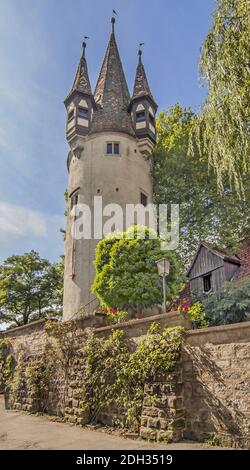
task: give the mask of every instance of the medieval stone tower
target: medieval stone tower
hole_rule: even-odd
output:
[[[87,204],[93,212],[95,198],[101,195],[103,207],[111,203],[118,203],[123,209],[127,203],[148,205],[152,200],[152,187],[151,168],[152,152],[156,137],[155,128],[155,115],[157,106],[149,87],[141,57],[140,49],[132,98],[130,96],[116,42],[114,29],[115,19],[111,18],[112,30],[94,93],[92,94],[85,55],[86,43],[83,43],[83,51],[72,88],[65,101],[67,115],[66,134],[70,149],[67,161],[69,175],[68,196],[69,213],[67,224],[66,240],[63,320],[70,320],[83,307],[86,312],[92,311],[96,300],[91,288],[95,273],[93,264],[97,239],[75,239],[71,233],[74,216],[70,215],[70,210],[77,204]]]

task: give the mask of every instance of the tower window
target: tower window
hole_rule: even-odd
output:
[[[107,143],[107,154],[112,154],[113,152],[113,144],[111,143]]]
[[[86,118],[88,117],[88,110],[87,108],[79,107],[78,108],[78,113],[79,117]]]
[[[114,153],[115,155],[119,155],[120,152],[119,147],[119,143],[114,143]]]
[[[72,210],[74,206],[78,204],[79,196],[79,188],[74,191],[73,192],[70,197],[70,207]]]
[[[136,122],[140,122],[145,120],[146,118],[146,116],[145,111],[138,111],[140,112],[136,112]]]
[[[146,195],[142,192],[140,194],[140,203],[144,206],[146,207],[147,205],[148,199]]]
[[[71,110],[68,115],[68,122],[72,120],[74,117],[74,110]]]
[[[150,123],[154,126],[155,124],[154,118],[149,112],[149,119]]]
[[[107,143],[106,152],[107,154],[112,155],[120,155],[120,144],[118,143],[113,143],[109,142],[111,143]]]
[[[210,274],[203,277],[203,282],[204,292],[208,292],[210,291],[212,287],[211,280],[212,275]]]

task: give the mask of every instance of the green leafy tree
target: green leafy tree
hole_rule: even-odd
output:
[[[61,315],[62,305],[63,279],[63,263],[52,264],[48,261],[40,258],[39,254],[33,250],[23,255],[14,255],[6,259],[0,267],[0,322],[9,324],[12,326],[20,326],[41,318],[50,314],[57,315]]]
[[[250,181],[244,178],[246,199],[240,199],[236,193],[230,186],[228,179],[224,178],[224,187],[222,192],[218,191],[217,179],[215,173],[208,169],[206,159],[201,159],[196,146],[192,156],[189,152],[189,138],[195,116],[190,109],[182,109],[180,105],[176,104],[167,111],[160,113],[157,120],[158,142],[155,150],[153,174],[154,182],[154,197],[155,203],[180,204],[180,244],[178,249],[184,264],[188,265],[196,250],[200,240],[206,240],[217,247],[237,250],[237,243],[250,234],[250,208],[249,204],[250,194]]]
[[[183,285],[181,274],[181,267],[179,262],[175,253],[169,251],[165,252],[161,251],[160,244],[160,240],[152,230],[141,226],[136,226],[123,233],[120,239],[116,234],[110,237],[102,240],[97,244],[95,265],[96,269],[96,275],[93,286],[93,291],[97,296],[102,304],[108,307],[128,308],[130,307],[135,308],[140,311],[144,307],[162,302],[162,282],[159,278],[157,267],[155,262],[164,255],[169,259],[171,267],[170,274],[167,279],[167,300],[170,302],[178,296],[179,291]],[[145,239],[140,238],[140,230],[145,230]],[[135,234],[134,239],[130,239],[131,234]],[[154,235],[154,239],[149,237]]]
[[[249,148],[249,119],[250,111],[249,107],[250,99],[249,91],[250,87],[249,45],[250,29],[250,3],[245,0],[216,0],[218,7],[213,16],[213,24],[203,45],[200,64],[200,73],[208,88],[208,96],[205,102],[201,115],[197,116],[194,128],[194,135],[199,143],[201,157],[205,154],[208,158],[209,163],[216,172],[220,189],[222,189],[224,175],[228,175],[239,194],[242,189],[242,174],[249,174],[250,167]]]

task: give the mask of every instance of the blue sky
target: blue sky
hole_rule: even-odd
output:
[[[110,33],[110,19],[113,7],[117,12],[116,36],[129,88],[132,89],[137,59],[138,42],[145,42],[143,58],[152,92],[161,110],[177,102],[198,110],[207,92],[199,86],[198,73],[199,51],[211,23],[211,14],[215,7],[214,0],[130,0],[0,0],[0,150],[0,262],[8,256],[35,249],[44,257],[56,261],[64,249],[59,229],[64,223],[64,193],[67,183],[66,156],[68,151],[65,136],[65,113],[63,101],[71,86],[81,52],[81,45],[84,34],[89,36],[87,56],[90,79],[94,88]]]

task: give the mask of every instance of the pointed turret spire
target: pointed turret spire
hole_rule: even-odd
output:
[[[114,29],[115,21],[114,15],[111,19],[112,29],[108,45],[94,93],[95,101],[97,105],[97,109],[94,113],[91,129],[91,132],[110,131],[119,131],[128,133],[134,135],[134,132],[131,117],[128,111],[128,107],[130,102],[130,97],[115,37]]]
[[[155,101],[152,94],[148,83],[146,74],[143,63],[142,62],[142,52],[141,48],[139,48],[138,53],[138,63],[137,67],[133,93],[132,100],[138,98],[142,98],[140,97],[146,96],[150,97],[153,101],[155,104]]]
[[[155,116],[157,109],[157,105],[154,99],[148,84],[147,78],[142,60],[142,53],[141,46],[145,43],[140,43],[139,47],[138,56],[138,63],[136,71],[133,94],[131,99],[129,108],[133,117],[133,122],[135,130],[136,136],[142,141],[148,138],[154,143],[156,142]],[[150,148],[150,145],[147,150],[151,155],[152,151],[152,144]]]
[[[83,49],[79,64],[77,70],[74,82],[71,90],[71,94],[74,91],[78,91],[87,94],[91,95],[92,94],[91,89],[90,80],[89,80],[87,64],[85,56],[86,47],[86,43],[85,40],[82,44],[82,49]]]
[[[86,42],[87,36],[84,36],[84,40],[82,44],[82,53],[72,87],[64,102],[67,110],[67,118],[66,133],[68,141],[70,142],[78,136],[85,136],[89,133],[92,111],[95,106],[94,99],[91,89],[86,59]]]

